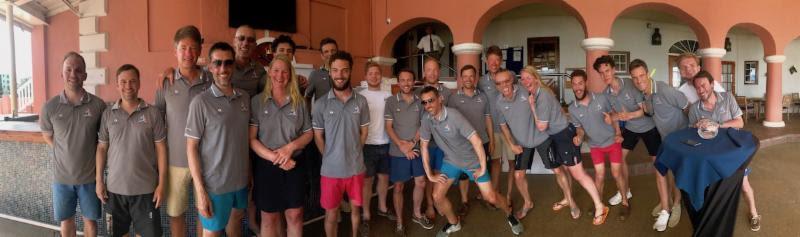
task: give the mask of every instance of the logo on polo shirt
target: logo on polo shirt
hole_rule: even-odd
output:
[[[415,112],[419,112],[420,111],[418,106],[416,105],[415,104],[413,112],[414,111]]]
[[[248,112],[248,110],[247,105],[243,102],[240,103],[240,108],[242,112]]]
[[[520,96],[520,101],[527,101],[528,100],[527,97],[523,96]]]
[[[661,99],[659,98],[654,98],[654,103],[657,104],[662,104]]]
[[[356,114],[360,114],[360,107],[354,107],[354,109],[353,113]]]
[[[625,93],[624,97],[625,95],[625,100],[631,100],[631,98],[629,94],[628,93]]]
[[[92,113],[90,109],[88,108],[84,111],[83,116],[86,117],[92,117]]]
[[[295,110],[294,109],[292,110],[287,114],[290,116],[297,116],[297,114]]]
[[[142,117],[141,115],[137,121],[137,123],[147,123],[147,121],[144,115],[142,115]]]
[[[480,103],[482,103],[482,99],[479,97],[477,98],[476,98],[475,102]]]
[[[445,124],[445,127],[444,125],[443,129],[445,132],[450,132],[451,128],[450,130],[449,124]]]

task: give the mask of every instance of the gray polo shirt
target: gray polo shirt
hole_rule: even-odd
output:
[[[209,89],[195,97],[191,102],[185,132],[186,137],[200,140],[199,151],[202,164],[202,172],[208,192],[215,194],[221,194],[239,190],[245,187],[248,183],[247,174],[249,159],[249,142],[250,96],[242,90],[236,89],[231,97],[226,96],[218,89],[216,85],[212,84]]]
[[[368,126],[370,121],[368,104],[366,98],[359,94],[353,91],[351,96],[344,103],[335,97],[333,90],[330,90],[326,96],[316,101],[312,109],[312,128],[319,130],[324,130],[325,146],[322,157],[321,175],[326,177],[337,178],[345,178],[357,175],[365,171],[362,148],[364,144],[359,144],[360,132],[361,127]]]
[[[235,69],[231,78],[231,84],[235,87],[243,90],[248,93],[251,97],[257,95],[255,94],[261,93],[266,84],[266,75],[267,73],[263,66],[257,63],[253,60],[250,60],[250,62],[242,67],[237,65]]]
[[[637,90],[630,79],[626,79],[614,78],[620,82],[620,92],[615,92],[609,85],[604,92],[608,97],[614,110],[618,112],[632,112],[640,109],[639,104],[644,101],[644,97],[641,91]],[[655,125],[651,117],[643,116],[625,122],[625,129],[637,133],[643,133],[653,129]]]
[[[671,132],[687,127],[688,121],[686,114],[682,111],[690,105],[685,95],[676,89],[663,82],[659,81],[652,84],[652,94],[645,97],[645,104],[648,112],[652,117],[657,128],[662,138],[666,137]]]
[[[414,139],[420,127],[421,116],[423,111],[419,97],[415,95],[413,96],[413,100],[409,103],[402,99],[400,93],[399,93],[394,96],[387,98],[384,113],[384,119],[388,121],[392,121],[392,127],[399,139],[409,141]],[[389,155],[397,157],[403,157],[405,156],[394,142],[390,143]]]
[[[690,125],[694,125],[699,120],[704,118],[709,119],[720,124],[735,119],[743,114],[736,102],[734,96],[728,92],[714,92],[717,100],[716,101],[713,111],[708,111],[703,108],[703,102],[701,100],[691,105],[688,116]]]
[[[455,94],[451,95],[447,104],[451,107],[459,111],[469,122],[477,132],[483,143],[489,142],[485,119],[491,116],[491,109],[490,111],[488,100],[485,94],[476,89],[471,97],[465,94],[462,90],[457,90]]]
[[[258,127],[258,135],[259,141],[271,150],[277,149],[291,142],[299,137],[306,132],[311,131],[311,125],[309,113],[304,100],[296,108],[292,106],[292,102],[290,98],[285,99],[286,103],[278,106],[277,102],[270,97],[266,97],[262,92],[251,99],[251,109],[250,126]],[[293,157],[298,155],[303,151],[299,149],[292,154]]]
[[[536,114],[539,120],[548,123],[548,127],[545,132],[551,136],[560,132],[568,126],[566,118],[563,113],[561,104],[549,90],[544,90],[539,87],[535,93],[535,102]]]
[[[158,183],[158,162],[155,143],[165,142],[167,134],[163,116],[158,109],[149,105],[140,99],[138,107],[130,114],[121,108],[120,101],[118,101],[104,111],[98,138],[98,142],[108,144],[107,168],[108,166],[107,187],[110,192],[123,195],[139,195],[153,193]]]
[[[498,94],[496,105],[500,115],[497,119],[499,124],[506,124],[517,144],[527,148],[533,148],[541,144],[548,139],[549,135],[546,133],[537,131],[533,120],[533,116],[529,102],[529,93],[524,89],[514,84],[513,94],[512,98],[506,99],[502,94]]]
[[[324,68],[320,68],[311,72],[308,79],[308,85],[305,91],[305,97],[314,98],[316,101],[326,95],[330,90],[332,86],[331,78],[328,70]]]
[[[194,97],[204,91],[213,83],[211,74],[208,71],[202,70],[200,77],[190,84],[186,78],[180,74],[179,70],[175,70],[174,81],[171,86],[165,79],[162,87],[156,91],[155,105],[165,117],[165,121],[167,126],[167,142],[169,153],[169,166],[188,168],[188,162],[186,152],[186,141],[185,132],[187,116],[189,111],[189,104]]]
[[[461,168],[473,168],[478,166],[478,157],[472,145],[468,139],[472,136],[477,135],[477,133],[462,114],[455,109],[443,106],[440,115],[441,119],[437,119],[426,112],[421,122],[420,135],[421,140],[426,141],[430,141],[432,137],[437,140],[440,144],[439,148],[446,154],[444,160],[448,163]],[[453,179],[458,177],[449,177]]]
[[[590,96],[591,100],[587,106],[581,105],[578,101],[574,101],[569,107],[568,110],[570,114],[572,124],[576,127],[581,127],[584,129],[589,145],[594,148],[602,147],[606,147],[613,144],[616,132],[613,126],[605,123],[603,112],[609,113],[613,110],[611,104],[605,94],[599,94],[591,93],[586,96]]]
[[[494,126],[494,132],[497,133],[501,132],[499,124],[496,119],[500,116],[499,111],[494,109],[496,102],[497,95],[501,93],[496,89],[496,85],[493,79],[489,73],[486,73],[479,81],[478,79],[477,88],[485,94],[489,101],[490,109],[493,120]],[[515,85],[517,82],[516,76],[513,71],[510,71],[512,74]]]
[[[59,95],[52,98],[44,105],[40,114],[40,127],[43,133],[52,136],[53,141],[52,152],[54,159],[54,182],[60,184],[75,185],[91,183],[95,182],[95,157],[97,141],[97,134],[101,117],[106,105],[100,98],[85,91],[78,105],[70,104],[63,91]]]

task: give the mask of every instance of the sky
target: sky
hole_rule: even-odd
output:
[[[16,67],[17,69],[16,74],[18,79],[29,77],[32,75],[32,59],[31,36],[31,32],[15,26],[15,41]],[[0,20],[0,74],[10,74],[10,52],[8,38],[9,38],[5,17],[1,17]]]

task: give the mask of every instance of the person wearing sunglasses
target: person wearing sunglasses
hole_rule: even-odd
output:
[[[194,26],[189,25],[177,30],[173,39],[177,64],[177,70],[170,71],[169,76],[159,81],[155,98],[155,107],[159,109],[164,116],[167,128],[168,164],[166,202],[167,207],[166,212],[170,217],[170,227],[172,236],[185,236],[186,232],[185,214],[189,195],[189,186],[191,182],[186,151],[186,139],[184,135],[189,107],[192,98],[206,90],[212,82],[212,75],[198,66],[197,62],[201,52],[202,39],[199,30]],[[198,232],[202,230],[198,224]],[[168,81],[173,77],[175,81]]]
[[[461,229],[460,220],[453,210],[452,205],[447,197],[448,190],[461,175],[465,174],[476,183],[484,200],[504,211],[509,225],[513,234],[518,235],[523,232],[524,227],[513,214],[505,198],[497,193],[491,185],[488,170],[486,166],[486,156],[481,139],[477,132],[460,112],[454,109],[443,105],[443,98],[435,87],[424,87],[421,93],[421,103],[427,113],[422,117],[420,130],[421,148],[424,169],[427,177],[434,187],[433,196],[436,207],[446,218],[447,222],[436,236],[447,236]],[[432,138],[439,141],[440,148],[446,154],[439,173],[433,172],[432,165],[428,162],[431,158],[430,153],[427,148]]]
[[[256,48],[256,39],[254,29],[247,25],[242,25],[237,28],[233,41],[233,46],[236,52],[235,64],[235,68],[231,81],[234,87],[244,90],[252,97],[262,91],[266,83],[266,71],[263,66],[262,66],[253,59],[252,51]]]
[[[232,86],[231,79],[235,63],[234,50],[228,43],[216,42],[209,51],[209,68],[214,78],[214,82],[209,89],[198,95],[190,103],[185,134],[187,138],[186,151],[195,192],[196,203],[203,229],[203,236],[221,236],[223,229],[228,236],[241,236],[241,224],[248,201],[248,185],[251,174],[249,167],[249,143],[250,97],[245,91]]]

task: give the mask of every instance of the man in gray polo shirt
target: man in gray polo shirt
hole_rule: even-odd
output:
[[[99,142],[96,155],[96,179],[97,185],[96,192],[101,201],[107,204],[111,218],[110,234],[115,237],[129,234],[129,227],[132,223],[137,234],[143,236],[161,236],[162,232],[159,208],[164,196],[163,190],[166,185],[167,162],[166,130],[163,116],[157,108],[149,105],[137,96],[140,86],[139,70],[132,65],[126,64],[117,69],[117,88],[122,98],[104,111],[98,138]],[[108,164],[108,192],[104,180],[104,171]]]
[[[728,92],[719,92],[714,90],[713,84],[715,81],[712,75],[706,71],[702,70],[693,78],[693,83],[700,99],[698,102],[691,105],[688,116],[690,126],[699,128],[705,126],[710,122],[718,123],[720,128],[742,128],[744,124],[742,117],[743,113],[737,104],[733,95]],[[754,192],[749,180],[750,168],[746,168],[742,186],[742,193],[749,208],[750,216],[750,230],[755,231],[760,230],[760,223],[762,216],[758,214],[755,201]]]
[[[252,97],[261,92],[266,84],[266,71],[262,65],[252,59],[252,52],[256,46],[256,36],[253,28],[247,25],[243,25],[238,27],[235,33],[233,41],[233,46],[236,52],[236,64],[231,83],[236,88],[242,89]]]
[[[439,60],[432,57],[426,57],[423,65],[424,74],[423,78],[424,82],[423,86],[416,89],[415,94],[419,96],[423,88],[429,86],[436,88],[441,96],[444,98],[442,102],[446,105],[452,92],[451,90],[443,85],[439,82],[440,70]],[[438,147],[436,142],[433,139],[430,143],[428,148],[431,155],[430,161],[433,169],[436,173],[440,169],[444,156],[443,151]],[[433,203],[432,190],[432,185],[426,186],[426,198],[428,199],[427,203]],[[435,213],[433,205],[428,205],[426,212],[427,219],[432,219],[435,217]]]
[[[189,105],[193,97],[206,90],[212,82],[211,75],[196,65],[201,52],[201,36],[199,30],[193,26],[186,26],[177,30],[173,40],[178,69],[172,72],[173,82],[169,82],[170,78],[164,78],[156,91],[155,100],[155,105],[165,117],[167,128],[167,143],[169,155],[168,157],[169,165],[167,177],[166,203],[167,207],[166,213],[170,216],[170,228],[172,236],[186,236],[186,227],[184,213],[186,212],[189,195],[189,186],[192,181],[188,166],[186,151],[186,137],[184,136]],[[198,233],[202,228],[198,226]]]
[[[337,236],[337,223],[342,194],[346,192],[350,200],[351,210],[351,224],[353,236],[366,229],[361,227],[360,207],[362,203],[362,191],[365,174],[365,168],[362,149],[368,133],[369,117],[369,108],[366,98],[359,94],[354,92],[350,86],[350,78],[352,66],[352,56],[344,51],[339,51],[331,56],[331,75],[333,87],[326,96],[315,102],[312,108],[312,126],[314,130],[314,140],[316,145],[322,153],[320,205],[326,210],[325,221],[325,232],[327,236]],[[369,233],[361,233],[363,237]],[[357,143],[352,140],[358,138]]]
[[[646,63],[640,59],[634,59],[629,65],[629,72],[637,89],[641,91],[645,97],[644,106],[645,115],[652,118],[662,138],[674,131],[687,127],[687,118],[684,112],[688,107],[689,103],[685,96],[681,92],[661,81],[655,82],[649,77]],[[657,217],[656,221],[653,228],[658,231],[665,231],[667,226],[672,227],[676,226],[679,221],[681,209],[680,199],[681,201],[680,191],[674,186],[674,182],[669,183],[667,177],[656,172],[656,183],[659,196],[659,202],[658,209],[654,211]],[[670,204],[670,191],[672,191],[673,200]],[[655,163],[655,157],[651,160]]]
[[[607,86],[604,92],[610,100],[614,111],[613,116],[615,120],[619,120],[623,138],[622,149],[622,167],[623,175],[626,181],[628,180],[628,170],[626,158],[630,150],[633,150],[640,139],[644,142],[651,158],[654,160],[661,142],[661,138],[651,117],[646,117],[642,109],[643,105],[644,97],[641,92],[636,89],[630,79],[623,79],[615,77],[615,64],[613,60],[610,56],[606,55],[597,59],[593,65],[594,69],[600,74],[604,82]],[[630,206],[622,206],[620,218],[622,220],[626,219],[630,213]],[[621,203],[622,196],[616,194],[609,200],[609,204],[613,206]],[[629,190],[626,196],[629,200],[632,196]]]
[[[97,143],[97,133],[101,116],[107,105],[100,98],[93,95],[83,89],[83,83],[87,78],[85,61],[79,53],[70,52],[65,55],[62,65],[61,76],[64,81],[64,90],[58,95],[52,98],[45,103],[40,114],[40,125],[45,142],[53,149],[54,178],[52,187],[53,193],[54,218],[60,225],[61,236],[73,236],[77,233],[74,217],[79,202],[83,219],[85,236],[97,236],[97,220],[101,219],[101,204],[94,191],[96,187],[95,178],[95,155]]]
[[[507,220],[514,234],[518,235],[523,231],[523,227],[519,220],[512,215],[511,208],[507,204],[507,200],[496,192],[491,185],[486,165],[486,158],[481,139],[465,117],[457,110],[443,106],[443,98],[434,87],[424,87],[421,94],[421,103],[427,112],[422,118],[420,131],[421,147],[424,170],[430,182],[434,183],[434,197],[436,208],[447,218],[447,222],[436,236],[446,236],[461,229],[460,221],[453,211],[451,203],[446,197],[447,192],[457,178],[464,174],[476,182],[484,200],[502,209],[507,216]],[[429,142],[433,138],[437,139],[446,155],[439,173],[434,173],[429,161],[430,155],[427,149]]]
[[[308,81],[308,86],[305,91],[305,95],[309,100],[313,99],[315,100],[323,97],[330,91],[331,83],[329,72],[330,62],[329,63],[330,56],[338,51],[338,44],[334,39],[327,37],[320,41],[320,55],[323,63],[320,68],[313,71],[310,73]]]
[[[493,125],[490,108],[489,101],[485,94],[476,89],[476,77],[477,69],[471,65],[466,65],[460,69],[461,83],[462,88],[450,96],[448,104],[453,108],[461,112],[477,132],[483,143],[484,149],[487,154],[491,154],[494,148],[494,140]],[[463,216],[467,214],[469,208],[468,201],[468,177],[462,175],[459,179],[459,186],[462,206],[459,210],[459,215]],[[491,170],[490,162],[487,162],[488,169]]]
[[[226,230],[227,236],[240,236],[241,222],[247,203],[247,186],[250,174],[249,163],[249,138],[250,96],[242,90],[234,87],[230,84],[234,65],[234,49],[225,42],[217,42],[209,50],[209,68],[214,78],[214,83],[204,92],[196,96],[190,104],[185,134],[187,138],[186,152],[197,198],[196,202],[205,236],[220,236],[222,230]]]
[[[497,119],[507,143],[511,148],[513,153],[516,155],[515,160],[514,175],[516,186],[523,198],[524,202],[522,208],[516,215],[518,218],[523,217],[533,208],[533,204],[528,187],[526,172],[531,167],[535,152],[538,152],[541,158],[549,160],[551,141],[547,133],[541,132],[537,132],[533,119],[534,118],[529,103],[529,93],[527,89],[513,84],[512,74],[508,71],[503,69],[499,71],[495,76],[496,85],[500,93],[495,103],[499,116]]]
[[[496,121],[499,116],[498,111],[494,109],[499,92],[496,88],[494,77],[500,69],[502,62],[502,50],[496,45],[489,46],[485,54],[488,73],[483,76],[477,83],[477,88],[483,92],[487,96],[493,121],[493,127],[494,151],[489,153],[490,157],[490,173],[493,187],[499,192],[499,181],[500,173],[502,168],[501,161],[506,159],[509,169],[513,169],[515,156],[510,147],[506,142],[500,126]],[[506,198],[510,200],[510,196],[512,192],[514,179],[512,175],[507,175],[507,189]],[[516,77],[512,71],[512,81],[516,81]]]

